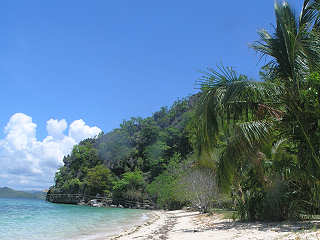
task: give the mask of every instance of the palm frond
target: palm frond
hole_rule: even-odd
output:
[[[272,130],[273,125],[271,122],[267,121],[252,121],[250,122],[246,122],[238,124],[238,126],[236,129],[236,134],[234,137],[234,141],[237,145],[239,149],[239,151],[251,151],[257,147],[258,146],[266,142],[271,133],[271,128]]]
[[[320,70],[320,42],[319,32],[320,20],[319,18],[320,0],[305,0],[299,17],[297,17],[294,11],[287,2],[280,4],[276,2],[275,5],[276,25],[274,34],[271,34],[264,30],[259,31],[260,40],[253,43],[251,47],[259,53],[260,53],[262,57],[268,56],[272,58],[267,64],[275,69],[276,69],[277,74],[284,82],[287,87],[291,85],[290,90],[298,89],[301,83],[310,72]]]
[[[236,173],[241,165],[242,160],[246,161],[257,158],[257,152],[260,147],[267,142],[269,138],[272,134],[272,129],[273,127],[271,123],[264,121],[255,121],[253,122],[249,122],[238,124],[234,135],[229,138],[223,150],[220,154],[220,158],[217,164],[217,173],[218,183],[222,191],[227,192],[230,190],[230,187]]]
[[[274,143],[271,149],[271,154],[273,155],[283,150],[284,143],[288,142],[287,141],[287,139],[283,139],[285,138],[281,139],[280,139]]]
[[[198,118],[198,124],[200,131],[200,140],[207,149],[215,145],[219,132],[223,131],[223,127],[225,120],[229,123],[232,122],[253,120],[257,117],[262,118],[268,116],[279,119],[281,115],[281,111],[276,110],[280,102],[280,97],[282,94],[282,89],[271,82],[261,82],[250,80],[245,76],[238,74],[231,68],[219,66],[217,71],[212,69],[204,74],[205,75],[198,83],[202,92],[197,109],[196,114]],[[264,108],[264,112],[260,110]]]

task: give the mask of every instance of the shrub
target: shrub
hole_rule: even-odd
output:
[[[136,170],[133,172],[127,172],[123,174],[121,179],[114,181],[113,191],[113,195],[114,199],[120,199],[139,200],[143,200],[143,193],[145,186],[145,182],[141,171],[140,170]]]
[[[106,191],[110,191],[112,188],[113,176],[111,172],[108,168],[101,164],[102,165],[97,165],[97,166],[88,170],[88,173],[86,179],[87,188],[86,189],[86,193],[91,194],[98,194],[96,193],[102,194]]]

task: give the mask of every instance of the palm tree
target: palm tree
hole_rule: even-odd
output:
[[[320,75],[311,75],[315,72],[320,72],[320,0],[305,0],[300,14],[297,18],[295,13],[286,1],[282,4],[275,3],[276,24],[273,35],[264,30],[259,31],[260,39],[251,46],[266,59],[267,63],[265,67],[267,81],[255,81],[237,73],[231,68],[219,66],[217,70],[209,69],[199,83],[202,94],[197,108],[195,124],[199,153],[207,153],[216,163],[218,182],[222,190],[229,190],[231,185],[241,178],[241,174],[249,169],[255,168],[256,174],[261,174],[254,179],[259,182],[264,176],[264,172],[260,170],[264,160],[262,148],[268,143],[277,141],[286,138],[289,143],[290,153],[296,153],[298,158],[295,167],[295,178],[290,179],[290,187],[297,188],[292,192],[300,191],[299,198],[304,197],[302,193],[303,186],[307,186],[309,193],[319,192],[320,166],[319,154],[320,148],[320,121]],[[316,196],[304,198],[303,202],[310,201],[310,206],[320,206]],[[284,170],[293,169],[292,162]]]
[[[281,5],[275,1],[275,7],[276,24],[273,35],[264,30],[259,31],[260,40],[254,43],[251,47],[264,56],[268,56],[272,58],[267,64],[276,74],[277,76],[289,91],[288,94],[292,91],[297,91],[305,78],[311,72],[320,70],[320,47],[319,42],[320,38],[319,34],[320,20],[319,16],[320,2],[319,0],[305,0],[299,17],[297,19],[295,12],[285,0]]]
[[[274,77],[283,90],[283,94],[281,98],[286,114],[282,122],[283,124],[282,128],[284,135],[297,143],[298,147],[299,162],[310,170],[314,169],[317,171],[310,171],[319,178],[320,163],[319,154],[319,146],[315,146],[313,139],[317,137],[315,135],[318,125],[318,116],[314,116],[306,115],[306,101],[305,96],[307,91],[314,87],[309,84],[309,76],[314,72],[320,72],[320,0],[305,0],[299,17],[297,18],[294,11],[287,2],[283,2],[280,6],[276,1],[275,5],[276,25],[274,33],[272,35],[265,30],[259,31],[260,40],[251,45],[256,51],[269,60],[267,66],[271,71]],[[318,98],[319,102],[319,95],[317,92]],[[315,89],[316,92],[320,89]]]
[[[195,125],[197,128],[197,140],[199,153],[208,152],[212,159],[216,159],[219,183],[223,189],[228,190],[230,186],[237,169],[241,162],[256,159],[258,154],[258,148],[268,140],[272,136],[273,121],[280,119],[282,115],[282,111],[278,110],[280,102],[278,97],[281,93],[281,89],[276,84],[269,82],[261,82],[250,80],[246,76],[237,74],[233,69],[228,67],[218,66],[218,70],[209,69],[199,83],[202,92],[196,112],[197,120]]]
[[[239,75],[231,68],[220,67],[216,70],[210,69],[199,82],[202,93],[197,113],[198,119],[197,123],[199,147],[200,151],[213,152],[219,141],[219,137],[222,131],[226,142],[224,150],[220,152],[221,157],[217,168],[221,170],[220,179],[220,184],[227,186],[230,185],[234,171],[238,164],[237,160],[242,159],[243,154],[256,156],[259,146],[267,141],[276,130],[284,136],[297,143],[300,154],[300,161],[302,165],[307,164],[307,169],[320,169],[319,154],[315,148],[310,137],[311,131],[309,125],[301,118],[305,116],[302,104],[301,90],[307,86],[308,77],[312,72],[320,70],[320,19],[319,14],[320,0],[305,0],[300,15],[298,19],[287,2],[281,4],[275,3],[276,27],[273,35],[264,30],[258,32],[261,39],[253,44],[253,48],[267,58],[268,62],[265,69],[269,69],[269,74],[273,78],[266,82],[261,82],[250,80],[243,75]],[[311,153],[312,161],[305,161],[307,152]],[[301,139],[296,139],[297,134]]]

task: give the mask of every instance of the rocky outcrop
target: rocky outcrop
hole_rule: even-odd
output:
[[[97,207],[104,207],[105,206],[103,202],[97,200],[97,199],[94,199],[90,200],[87,204],[88,206]]]
[[[125,208],[144,209],[156,209],[150,201],[143,202],[126,201],[126,200],[114,202],[113,203],[112,199],[91,199],[86,203],[82,201],[77,205],[85,205],[95,207],[102,207],[121,208]]]
[[[120,200],[114,201],[111,198],[90,196],[78,194],[47,194],[46,199],[48,201],[54,203],[75,204],[80,205],[96,207],[102,207],[123,208],[146,209],[155,209],[154,205],[150,200],[146,200],[142,202],[124,200]]]

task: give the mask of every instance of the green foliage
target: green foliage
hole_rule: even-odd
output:
[[[136,170],[133,172],[127,172],[122,175],[121,179],[118,180],[114,182],[113,188],[114,198],[117,199],[141,200],[143,199],[143,193],[145,185],[145,182],[141,171],[140,170]]]
[[[131,189],[135,189],[136,190],[141,188],[144,187],[145,184],[143,176],[141,171],[137,170],[133,172],[127,172],[123,174],[121,179],[115,182],[113,189],[117,191],[119,190],[120,191]]]
[[[144,165],[144,169],[150,169],[150,178],[152,179],[157,176],[162,172],[163,172],[165,168],[167,163],[165,155],[166,151],[170,149],[170,148],[166,143],[161,141],[158,141],[153,144],[148,146],[147,146],[144,152],[145,158]]]
[[[123,122],[120,127],[106,134],[102,133],[95,138],[87,139],[74,146],[72,153],[64,158],[64,166],[57,171],[55,177],[55,186],[49,190],[53,193],[83,193],[93,195],[99,194],[112,195],[114,199],[142,200],[149,198],[145,189],[148,183],[152,182],[154,178],[163,173],[168,167],[171,161],[181,161],[187,157],[193,151],[187,128],[197,97],[192,95],[191,97],[175,101],[171,108],[163,107],[150,117],[144,118],[132,118]]]
[[[123,173],[126,166],[126,160],[130,157],[131,153],[135,151],[133,147],[129,144],[128,134],[124,130],[120,129],[115,129],[109,133],[104,135],[97,139],[98,143],[98,147],[97,145],[99,158],[103,160],[104,164],[110,168],[113,169],[116,174],[119,175]]]
[[[177,189],[178,187],[177,181],[177,177],[165,171],[163,173],[156,177],[154,181],[148,186],[147,190],[150,195],[155,199],[156,199],[158,206],[165,209],[169,209],[171,210],[180,208],[183,204],[180,200]]]
[[[157,203],[159,207],[172,210],[181,208],[186,202],[184,195],[181,190],[181,186],[179,180],[182,173],[182,166],[179,162],[179,156],[175,155],[171,160],[165,171],[155,178],[152,183],[147,186],[147,191],[150,195]]]
[[[62,186],[63,191],[66,192],[73,194],[77,194],[80,193],[80,189],[82,188],[83,184],[78,178],[74,178],[70,179],[64,182],[64,184]]]
[[[319,10],[319,1],[305,0],[299,18],[286,1],[282,4],[275,3],[276,24],[274,33],[268,33],[265,29],[259,32],[260,39],[251,46],[269,61],[261,73],[263,81],[253,81],[242,75],[237,74],[232,68],[218,67],[218,71],[210,69],[200,81],[200,86],[202,93],[196,113],[193,127],[196,138],[196,146],[200,157],[208,155],[217,171],[217,175],[221,190],[232,191],[240,218],[250,220],[263,219],[280,220],[319,212],[319,201],[317,195],[319,187],[320,171],[320,134],[319,127],[320,85]]]
[[[91,194],[97,194],[95,193],[103,194],[108,192],[112,190],[113,176],[110,170],[103,165],[101,164],[102,165],[98,165],[93,168],[89,169],[87,175],[85,179],[86,184],[86,192]]]

